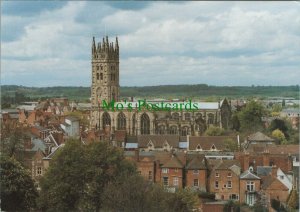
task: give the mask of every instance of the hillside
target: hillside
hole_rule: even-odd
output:
[[[299,86],[254,86],[250,87],[244,86],[209,86],[205,84],[200,84],[196,85],[170,85],[156,86],[134,87],[120,87],[121,97],[128,97],[135,96],[133,97],[151,98],[155,97],[158,98],[183,98],[204,99],[211,100],[225,97],[232,98],[242,98],[257,97],[261,98],[272,97],[291,97],[299,99]],[[90,87],[84,87],[30,87],[10,85],[3,85],[1,88],[1,97],[2,101],[8,101],[9,98],[24,97],[29,100],[34,100],[55,97],[66,97],[73,100],[84,101],[88,101],[90,94]]]

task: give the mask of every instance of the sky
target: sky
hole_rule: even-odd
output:
[[[139,86],[189,84],[204,84],[221,86],[254,85],[293,85],[300,84],[300,2],[206,2],[202,1],[168,2],[150,2],[124,1],[118,2],[76,1],[1,1],[1,85],[20,85],[37,87],[54,86],[91,86],[91,47],[93,35],[99,43],[105,35],[109,36],[110,41],[115,41],[115,36],[119,37],[120,55],[120,86]]]

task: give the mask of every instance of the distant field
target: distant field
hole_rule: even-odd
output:
[[[120,92],[122,97],[132,97],[130,96],[145,98],[145,97],[150,98],[179,98],[183,99],[185,98],[202,99],[213,100],[225,97],[232,98],[241,98],[258,97],[262,98],[271,97],[292,97],[299,100],[299,86],[253,86],[249,87],[245,86],[210,86],[203,84],[199,84],[197,85],[172,85],[156,86],[134,87],[121,87]],[[52,97],[66,97],[73,100],[84,101],[88,101],[90,94],[90,87],[40,87],[42,88],[34,87],[29,87],[10,85],[3,85],[1,88],[1,96],[8,96],[13,97],[16,92],[23,94],[31,99],[47,98]]]

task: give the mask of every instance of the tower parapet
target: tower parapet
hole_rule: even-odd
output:
[[[102,43],[100,42],[97,43],[97,45],[96,47],[95,37],[93,37],[92,48],[92,59],[111,59],[116,60],[114,59],[119,59],[119,49],[118,40],[117,36],[116,39],[115,43],[113,42],[110,43],[107,35],[105,39],[103,36],[103,40]]]

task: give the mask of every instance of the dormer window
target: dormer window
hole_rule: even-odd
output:
[[[232,177],[232,173],[230,171],[227,175],[227,177]]]
[[[216,172],[215,175],[215,177],[219,177],[219,173]]]
[[[201,151],[202,149],[200,145],[198,144],[196,148],[197,151]]]
[[[162,170],[162,174],[163,173],[167,174],[169,171],[169,169],[167,168],[163,168]]]
[[[211,150],[214,151],[216,150],[216,148],[214,144],[211,146]]]

